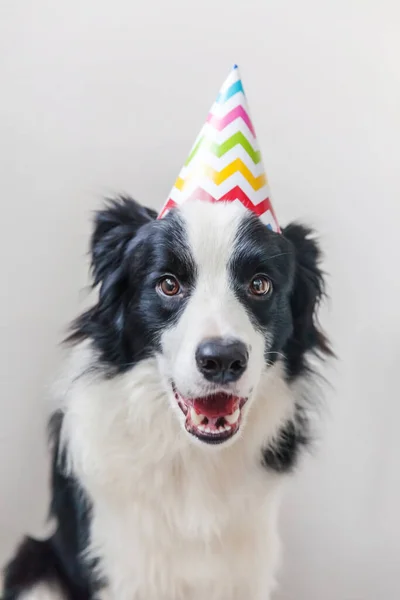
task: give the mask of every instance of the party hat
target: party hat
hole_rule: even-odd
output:
[[[163,217],[174,207],[190,200],[201,200],[213,202],[240,202],[259,217],[272,231],[281,232],[270,199],[270,191],[254,128],[250,118],[247,102],[238,67],[235,65],[223,85],[181,171],[167,201],[159,214],[159,218]]]

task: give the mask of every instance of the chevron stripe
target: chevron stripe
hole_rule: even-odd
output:
[[[218,172],[230,165],[232,163],[238,158],[243,162],[253,175],[255,177],[265,173],[265,169],[262,160],[256,165],[249,156],[240,145],[239,145],[226,152],[220,159],[208,150],[205,146],[201,147],[196,155],[188,166],[183,166],[179,174],[182,179],[186,179],[192,172],[200,173],[200,176],[204,171],[204,165],[214,168]]]
[[[200,139],[192,150],[184,166],[188,166],[199,150],[200,146],[206,147],[212,153],[219,158],[225,155],[230,150],[237,145],[241,145],[256,165],[261,161],[261,155],[259,150],[255,150],[251,144],[240,131],[239,131],[223,142],[224,143],[219,144],[215,142],[208,141],[205,136]]]
[[[197,187],[201,187],[211,195],[217,198],[219,198],[230,191],[233,187],[238,186],[243,190],[246,195],[250,197],[254,204],[257,204],[270,194],[270,189],[268,185],[263,186],[260,190],[255,191],[243,176],[239,172],[229,178],[220,185],[217,185],[209,179],[205,177],[198,178],[194,176],[185,187],[183,192],[174,186],[168,196],[179,203],[184,202],[186,198],[188,198]]]
[[[220,198],[215,198],[205,190],[203,188],[199,187],[193,191],[191,195],[184,201],[196,200],[214,202],[230,202],[238,200],[248,209],[255,213],[258,216],[262,216],[266,211],[270,210],[275,218],[274,212],[273,213],[269,197],[267,197],[262,201],[255,205],[247,195],[243,192],[239,186],[236,186]],[[164,207],[162,212],[158,218],[161,218],[168,211],[177,206],[176,202],[170,198]]]
[[[241,91],[244,95],[244,91],[243,86],[241,80],[239,80],[234,83],[224,92],[218,94],[216,101],[218,103],[224,103],[230,98]]]
[[[217,185],[219,185],[236,173],[241,173],[254,190],[257,191],[263,187],[267,182],[265,174],[255,177],[241,159],[237,158],[219,172],[208,165],[201,165],[201,169],[194,171],[184,180],[179,176],[174,186],[182,192],[192,178],[197,176],[203,174]]]
[[[210,123],[206,122],[195,139],[190,149],[190,155],[203,137],[211,142],[215,142],[219,145],[222,144],[232,136],[239,132],[244,136],[251,145],[254,151],[259,151],[259,146],[257,138],[253,135],[246,123],[242,119],[238,119],[228,124],[225,128],[219,131]]]
[[[210,113],[207,118],[207,122],[214,126],[217,130],[221,131],[223,129],[228,125],[235,120],[240,118],[246,123],[255,138],[255,132],[249,116],[242,106],[238,106],[231,111],[221,119]]]
[[[227,77],[224,82],[219,91],[220,94],[224,93],[231,85],[237,81],[241,80],[240,74],[238,69],[237,67],[232,69]]]
[[[223,130],[219,131],[210,123],[206,122],[199,133],[191,149],[195,146],[201,137],[206,136],[210,139],[215,141],[220,144],[228,139],[237,132],[240,131],[244,136],[250,142],[254,149],[258,149],[259,147],[257,138],[253,134],[245,122],[241,119],[237,119],[226,126]]]
[[[224,103],[220,103],[214,102],[209,111],[211,114],[220,119],[226,116],[230,112],[238,106],[242,106],[248,113],[250,115],[249,109],[246,105],[246,100],[243,94],[240,93],[233,96]]]

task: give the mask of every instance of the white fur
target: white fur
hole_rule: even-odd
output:
[[[56,587],[50,586],[47,584],[39,584],[30,590],[24,593],[18,600],[66,600],[65,597]]]
[[[276,525],[282,477],[267,471],[261,466],[261,449],[277,435],[280,427],[294,413],[293,393],[284,380],[282,363],[266,368],[264,357],[264,338],[253,326],[246,312],[229,286],[227,264],[243,212],[241,208],[194,203],[183,210],[192,252],[198,267],[196,288],[177,324],[162,334],[162,355],[141,362],[127,373],[110,379],[95,374],[89,368],[96,363],[96,357],[88,342],[75,349],[58,397],[65,415],[62,432],[63,443],[68,450],[69,468],[78,478],[93,504],[93,516],[89,554],[100,558],[99,571],[108,580],[107,599],[119,600],[267,600],[273,587],[280,551]],[[173,378],[181,392],[201,395],[209,389],[198,372],[194,360],[195,348],[202,339],[217,335],[236,337],[247,343],[250,352],[248,371],[234,387],[236,395],[250,396],[239,433],[228,443],[214,448],[197,441],[184,430],[182,416],[171,393],[169,379]]]

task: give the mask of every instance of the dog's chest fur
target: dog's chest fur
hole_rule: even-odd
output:
[[[279,490],[282,478],[266,471],[261,464],[261,449],[290,414],[293,404],[289,390],[282,378],[280,366],[276,366],[260,386],[265,397],[256,402],[249,414],[244,436],[232,445],[217,452],[189,442],[166,401],[153,359],[142,362],[128,375],[106,381],[82,377],[71,387],[64,400],[64,420],[62,436],[68,450],[69,464],[93,504],[90,537],[90,554],[99,559],[99,574],[108,581],[108,597],[124,600],[211,600],[265,600],[279,556],[279,546],[275,528]]]

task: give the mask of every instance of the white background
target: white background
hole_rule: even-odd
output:
[[[239,62],[281,222],[297,218],[317,227],[325,250],[331,300],[321,316],[340,358],[328,374],[333,389],[327,388],[321,442],[314,457],[308,458],[289,490],[282,518],[286,555],[279,600],[397,600],[400,596],[400,452],[399,341],[400,333],[398,243],[400,208],[399,160],[400,132],[400,9],[397,0],[177,0],[140,2],[133,0],[1,0],[0,8],[0,275],[0,564],[23,531],[38,532],[46,512],[45,391],[58,360],[56,348],[68,320],[78,312],[87,280],[86,252],[90,213],[103,195],[123,190],[158,208],[165,198],[219,88],[233,62]]]

